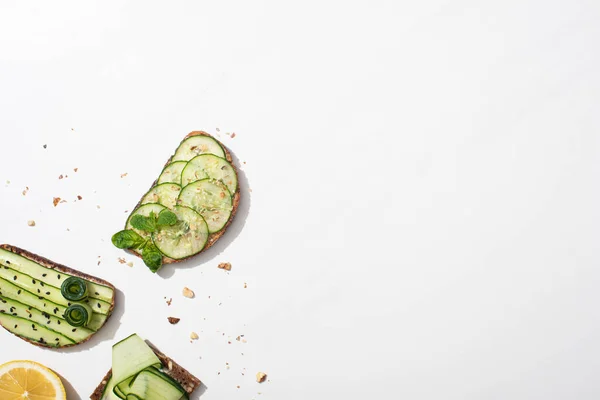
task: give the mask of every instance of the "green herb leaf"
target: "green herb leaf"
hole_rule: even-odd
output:
[[[142,258],[147,267],[154,273],[160,269],[162,265],[162,255],[153,243],[149,242],[143,247],[142,253]]]
[[[177,218],[176,214],[169,210],[164,209],[160,212],[157,219],[156,224],[159,226],[171,226],[177,223]]]
[[[144,244],[145,240],[138,234],[134,231],[130,230],[123,230],[118,232],[112,236],[111,241],[117,248],[124,249],[138,248]]]
[[[130,222],[133,227],[140,230],[148,232],[152,232],[156,231],[156,217],[152,211],[148,217],[138,214],[133,216]]]

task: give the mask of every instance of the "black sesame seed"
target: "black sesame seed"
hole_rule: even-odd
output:
[[[14,327],[14,329],[17,329],[18,325],[15,324]]]
[[[17,316],[19,314],[15,313],[12,313],[13,316]]]
[[[32,316],[33,315],[29,314],[29,318],[32,318]]]
[[[34,324],[31,325],[33,330],[34,328],[35,330],[35,325]]]
[[[21,293],[21,290],[18,290],[18,295],[22,294]]]
[[[38,296],[38,300],[39,298],[40,300],[44,298],[40,296]]]
[[[40,281],[40,284],[43,288],[44,284],[44,283]]]
[[[101,308],[101,304],[99,302],[97,305],[98,308]]]
[[[97,292],[95,292],[95,295],[99,295],[99,293]]]
[[[50,324],[52,322],[49,320],[48,319],[47,324]]]
[[[61,279],[61,278],[60,274],[57,274],[57,278],[60,279]]]
[[[68,302],[68,306],[71,306],[71,304],[72,303]]]
[[[76,328],[75,328],[71,330],[73,331],[71,332],[76,332]]]
[[[62,323],[59,321],[56,322],[60,325]]]
[[[9,265],[12,263],[8,260],[6,260],[6,263]]]
[[[55,341],[59,341],[59,338],[55,338]]]
[[[87,299],[86,298],[85,303],[89,303],[89,299]]]
[[[35,284],[36,283],[35,279],[32,279],[32,283]]]
[[[41,293],[39,288],[38,290],[37,288],[37,292],[40,293]]]
[[[50,292],[46,292],[46,295],[50,295]]]
[[[15,276],[14,275],[13,280],[17,280],[17,276]]]
[[[44,277],[45,277],[48,275],[45,273],[41,275]]]

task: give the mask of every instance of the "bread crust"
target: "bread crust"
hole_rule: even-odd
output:
[[[77,270],[73,269],[57,263],[46,258],[9,244],[1,244],[0,248],[21,256],[52,270],[60,271],[66,274],[76,276],[86,280],[105,286],[109,287],[113,290],[113,295],[111,299],[106,321],[104,322],[104,326],[112,314],[115,306],[115,302],[116,288],[109,282],[91,275],[86,274]],[[38,342],[16,335],[0,323],[0,326],[19,338],[36,346],[54,349],[61,349],[76,346],[86,342],[94,336],[98,332],[95,332],[82,341],[77,343],[56,347],[58,346],[49,346],[48,344]]]
[[[232,194],[232,211],[229,219],[226,224],[221,230],[210,235],[204,248],[199,252],[191,256],[177,260],[172,259],[165,256],[163,258],[163,264],[171,264],[181,262],[187,260],[200,254],[212,247],[225,233],[227,229],[232,222],[239,206],[240,200],[240,185],[238,184],[236,192]],[[183,141],[192,136],[208,136],[218,142],[225,152],[225,157],[230,164],[231,164],[237,179],[239,183],[239,177],[237,169],[233,162],[233,159],[230,151],[223,143],[208,133],[203,131],[192,131],[184,137]],[[130,250],[125,250],[128,252],[142,259],[142,255],[136,252]],[[164,165],[163,169],[170,164],[173,157],[173,154]],[[133,209],[135,211],[141,204],[143,196]],[[150,187],[149,190],[157,184],[159,178],[157,178]]]
[[[163,372],[165,373],[178,382],[189,395],[201,385],[201,381],[184,368],[158,350],[158,349],[151,344],[146,342],[155,353],[161,362],[163,368]],[[108,382],[112,375],[112,368],[105,375],[100,384],[96,388],[90,397],[91,400],[100,400]]]

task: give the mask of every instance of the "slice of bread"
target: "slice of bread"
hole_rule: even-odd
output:
[[[168,264],[180,262],[196,256],[207,250],[216,243],[216,241],[222,237],[233,220],[239,206],[240,198],[240,185],[238,185],[236,192],[232,194],[232,206],[233,208],[229,219],[225,226],[219,231],[208,236],[208,240],[204,248],[198,253],[186,258],[175,260],[167,257],[163,257],[163,263]],[[234,166],[232,155],[227,147],[223,143],[213,136],[203,131],[194,131],[185,136],[184,140],[190,137],[202,135],[210,137],[219,143],[223,149],[227,160],[232,166],[239,183],[239,177],[235,164]],[[125,250],[139,258],[143,257],[140,254],[129,250]],[[134,207],[132,212],[136,210],[141,204],[142,199],[141,198],[137,205]],[[173,156],[171,156],[165,164],[165,168],[172,161]],[[150,188],[154,187],[157,183],[158,177],[153,183]]]
[[[161,362],[163,367],[163,372],[178,382],[189,395],[201,385],[201,381],[174,361],[162,353],[150,343],[146,341],[146,342],[153,350]],[[112,369],[110,369],[90,397],[91,400],[100,400],[108,382],[112,375]]]
[[[32,261],[52,270],[55,270],[70,275],[79,277],[85,280],[93,282],[111,288],[113,293],[106,321],[104,323],[105,325],[112,314],[115,304],[115,297],[116,289],[112,284],[102,279],[78,271],[57,263],[33,253],[15,246],[7,244],[1,244],[0,248],[21,256]],[[34,345],[42,347],[57,348],[53,346],[50,346],[46,343],[34,341],[20,336],[18,337]],[[84,343],[94,336],[95,332],[79,343],[62,346],[58,348],[72,347]]]

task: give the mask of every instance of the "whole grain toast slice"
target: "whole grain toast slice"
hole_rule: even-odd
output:
[[[162,353],[150,343],[147,340],[146,342],[151,348],[160,360],[163,367],[163,372],[178,382],[187,393],[190,394],[200,386],[201,382],[200,380],[174,361]],[[110,369],[96,388],[90,397],[91,400],[100,400],[112,375],[112,369]]]
[[[105,324],[111,316],[115,306],[115,300],[116,288],[109,282],[91,275],[86,274],[77,270],[73,269],[57,263],[46,258],[9,244],[1,244],[0,248],[21,256],[52,270],[55,270],[70,275],[79,277],[85,280],[89,281],[111,288],[113,293],[106,321],[103,323]],[[51,348],[56,348],[58,347],[50,346],[44,342],[38,342],[19,336],[19,338],[37,346]],[[86,342],[96,334],[94,333],[82,341],[74,344],[65,345],[57,348],[64,348],[79,345]]]
[[[198,255],[205,251],[214,245],[218,239],[222,237],[233,220],[239,206],[240,200],[240,186],[238,183],[238,186],[235,193],[232,193],[232,211],[229,219],[225,226],[221,230],[210,235],[204,248],[198,253],[186,258],[175,260],[167,257],[163,257],[163,263],[166,264],[181,262]],[[213,136],[206,132],[202,131],[192,131],[184,137],[182,141],[193,136],[209,136],[220,144],[224,151],[226,160],[231,164],[239,182],[239,178],[236,166],[234,165],[232,156],[230,151],[223,143]],[[142,258],[141,254],[130,250],[125,250],[140,258]],[[170,164],[173,157],[173,154],[165,163],[163,168]],[[132,210],[135,211],[141,204],[142,198]],[[158,181],[158,177],[150,187],[150,189],[156,185]]]

